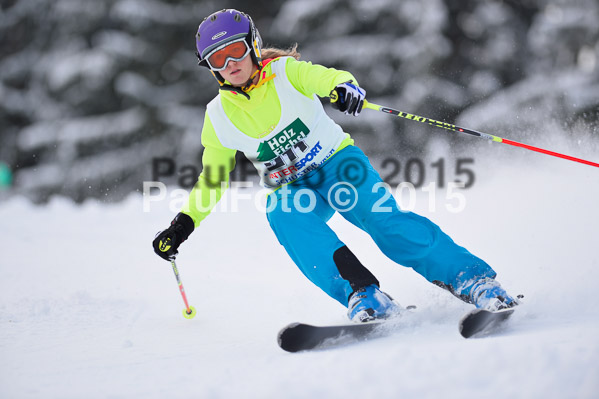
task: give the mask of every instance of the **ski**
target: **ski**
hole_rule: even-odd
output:
[[[287,352],[296,352],[340,346],[375,338],[386,336],[395,331],[397,326],[384,321],[370,321],[372,322],[326,326],[318,326],[302,323],[291,323],[278,332],[278,345]],[[514,307],[497,311],[491,311],[480,309],[475,309],[467,313],[459,322],[459,332],[465,338],[489,334],[497,330],[514,312]]]
[[[328,326],[317,326],[301,323],[292,323],[280,330],[278,337],[278,344],[284,350],[290,352],[304,351],[348,344],[381,336],[386,335],[387,330],[380,327],[385,323],[381,321],[371,321],[373,322]]]
[[[513,307],[496,311],[492,311],[481,309],[475,309],[466,314],[460,321],[459,326],[460,334],[465,338],[469,338],[474,336],[478,336],[491,333],[497,330],[513,313],[515,309]]]

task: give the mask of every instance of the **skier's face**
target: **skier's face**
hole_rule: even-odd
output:
[[[257,68],[252,61],[251,56],[247,56],[239,61],[228,60],[229,61],[225,69],[219,72],[223,78],[230,82],[232,86],[240,87],[244,85],[248,81],[252,74]]]

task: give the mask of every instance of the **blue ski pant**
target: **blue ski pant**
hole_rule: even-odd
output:
[[[453,292],[462,284],[474,278],[492,277],[496,274],[488,264],[457,244],[435,224],[428,219],[414,213],[400,210],[394,198],[364,153],[353,145],[341,150],[317,169],[270,194],[267,201],[267,217],[271,227],[281,244],[304,275],[330,296],[346,306],[353,289],[349,281],[343,278],[333,258],[334,253],[345,245],[327,224],[336,210],[347,220],[370,235],[380,250],[389,258],[400,265],[411,268],[428,280]]]

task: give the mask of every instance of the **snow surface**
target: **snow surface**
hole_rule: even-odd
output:
[[[444,190],[438,190],[435,212],[429,212],[428,193],[418,190],[416,211],[434,220],[457,241],[492,264],[499,274],[498,278],[510,292],[525,294],[525,303],[500,335],[465,341],[458,333],[457,321],[470,307],[414,273],[387,260],[363,234],[338,216],[330,222],[342,238],[382,282],[382,288],[404,305],[417,304],[416,313],[406,316],[402,328],[389,337],[328,350],[290,355],[277,347],[276,336],[279,329],[291,321],[325,324],[346,322],[344,309],[309,283],[294,266],[270,230],[264,215],[251,200],[239,200],[238,211],[233,211],[231,190],[221,209],[214,212],[181,248],[178,264],[187,295],[199,313],[193,321],[182,318],[182,303],[170,265],[154,255],[150,243],[155,233],[166,226],[174,214],[169,200],[150,204],[150,212],[143,212],[142,196],[136,194],[120,204],[109,205],[91,201],[78,206],[65,199],[54,199],[45,207],[35,207],[22,198],[13,198],[0,205],[3,250],[0,259],[0,398],[502,398],[596,398],[599,391],[599,259],[597,248],[599,169],[516,149],[500,150],[496,145],[491,153],[475,158],[476,184],[463,192],[467,204],[461,213],[448,213]],[[500,156],[511,150],[509,160]]]

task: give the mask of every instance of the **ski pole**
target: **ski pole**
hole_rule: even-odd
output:
[[[171,262],[172,267],[175,274],[176,278],[182,298],[186,307],[183,311],[183,316],[188,319],[194,318],[196,314],[196,309],[188,304],[188,301],[186,296],[185,291],[180,278],[177,266],[174,258]]]
[[[563,154],[506,139],[496,136],[461,127],[448,123],[412,114],[371,103],[364,100],[363,108],[367,108],[389,114],[395,115],[405,119],[412,120],[417,122],[426,123],[432,126],[439,127],[457,133],[462,133],[496,142],[519,147],[557,157],[585,164],[596,167],[599,167],[599,163],[597,163]]]

